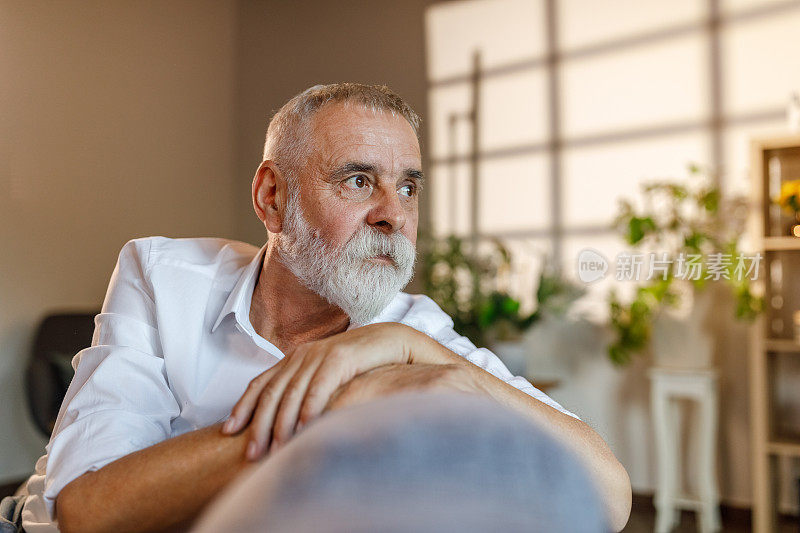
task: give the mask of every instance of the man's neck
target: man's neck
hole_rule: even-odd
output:
[[[249,315],[252,326],[258,334],[279,348],[284,354],[288,354],[300,344],[324,338],[346,330],[349,324],[349,317],[339,308],[304,286],[290,270],[281,261],[274,246],[271,242],[267,248],[252,298]]]

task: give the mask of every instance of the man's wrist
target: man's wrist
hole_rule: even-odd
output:
[[[418,363],[431,364],[450,364],[462,362],[462,358],[458,356],[431,337],[409,326],[401,324],[404,331],[404,340],[407,353],[407,362],[410,364]]]
[[[486,379],[489,374],[466,359],[455,353],[431,337],[409,326],[404,326],[410,331],[408,339],[409,353],[409,363],[417,363],[447,365],[457,365],[465,369],[474,388],[494,398],[491,380]]]

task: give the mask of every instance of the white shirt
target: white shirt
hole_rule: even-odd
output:
[[[249,320],[251,300],[265,250],[244,243],[215,238],[177,239],[155,237],[132,240],[123,247],[109,285],[101,313],[96,318],[92,346],[77,353],[72,362],[75,374],[66,394],[45,454],[37,461],[35,472],[26,483],[29,496],[22,513],[24,529],[30,533],[57,531],[57,523],[52,520],[56,497],[64,486],[85,472],[96,470],[121,457],[183,433],[214,424],[226,417],[250,381],[285,356],[277,347],[256,333]],[[522,377],[514,377],[494,354],[484,348],[479,348],[453,330],[453,321],[428,296],[400,293],[372,322],[402,322],[432,337],[447,348],[531,396],[574,417]]]

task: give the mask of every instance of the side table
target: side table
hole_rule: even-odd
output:
[[[655,430],[658,480],[655,502],[657,512],[655,529],[657,533],[667,533],[678,523],[680,509],[696,510],[699,514],[698,521],[701,533],[710,533],[719,530],[721,526],[716,471],[716,447],[718,419],[717,371],[712,369],[693,369],[689,370],[661,368],[656,367],[649,370],[651,385],[651,407]],[[681,488],[680,476],[682,461],[680,450],[680,410],[676,400],[683,398],[696,402],[699,409],[690,444],[689,452],[698,458],[697,479],[698,494],[694,497],[683,495]]]

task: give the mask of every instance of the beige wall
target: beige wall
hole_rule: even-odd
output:
[[[235,3],[207,0],[58,2],[0,0],[0,395],[0,482],[28,474],[45,443],[32,428],[22,392],[22,377],[34,327],[44,314],[53,310],[99,308],[120,247],[130,238],[155,234],[170,236],[212,235],[229,236],[234,231],[233,140]]]

